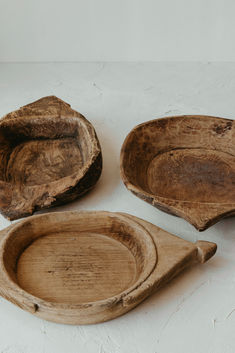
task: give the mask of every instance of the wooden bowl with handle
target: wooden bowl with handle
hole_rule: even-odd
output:
[[[11,220],[31,215],[34,211],[71,201],[79,197],[92,188],[100,177],[102,166],[102,158],[100,145],[93,127],[81,114],[71,109],[70,105],[54,96],[49,96],[25,106],[14,112],[7,114],[0,122],[0,210],[2,214]]]
[[[201,232],[221,219],[235,214],[235,128],[232,120],[207,116],[193,116],[189,115],[163,118],[154,120],[138,125],[128,134],[122,147],[121,156],[121,176],[127,188],[137,196],[164,211],[182,217],[192,224]]]
[[[96,212],[58,212],[29,217],[0,232],[0,295],[27,311],[41,318],[59,323],[72,324],[88,324],[101,322],[112,319],[123,314],[132,309],[152,293],[165,284],[186,267],[199,262],[203,263],[213,256],[216,250],[216,244],[208,242],[198,242],[194,244],[172,235],[147,222],[127,214],[100,211]]]

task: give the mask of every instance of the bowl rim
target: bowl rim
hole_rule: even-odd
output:
[[[130,219],[119,213],[104,211],[67,211],[63,212],[52,212],[29,217],[22,221],[12,226],[1,244],[0,255],[0,269],[3,282],[7,284],[9,293],[8,296],[14,303],[15,298],[19,307],[23,302],[27,307],[27,311],[36,312],[41,307],[51,309],[53,306],[53,310],[78,310],[89,307],[103,308],[108,305],[109,306],[113,303],[121,302],[123,299],[138,288],[145,282],[155,269],[158,261],[156,245],[153,240],[149,232],[145,227],[134,220]],[[148,264],[143,276],[138,278],[132,285],[116,295],[100,300],[78,304],[48,301],[31,294],[19,286],[19,284],[14,281],[9,274],[4,262],[4,255],[6,252],[7,243],[12,236],[16,236],[18,230],[34,220],[49,218],[55,219],[63,215],[77,217],[81,217],[85,214],[91,216],[110,216],[121,223],[125,223],[133,229],[137,230],[139,234],[144,238],[152,257]],[[32,241],[26,248],[32,244]]]

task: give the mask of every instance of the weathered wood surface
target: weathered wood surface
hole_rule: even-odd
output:
[[[203,263],[213,256],[216,250],[216,244],[200,241],[194,244],[172,235],[148,222],[126,214],[99,211],[97,212],[61,212],[51,213],[30,217],[0,232],[0,294],[13,303],[37,316],[54,322],[72,324],[85,324],[101,322],[115,318],[132,309],[152,293],[156,291],[185,268],[198,262]]]
[[[71,109],[70,105],[54,96],[49,96],[25,106],[14,112],[7,114],[0,122],[0,210],[2,214],[11,220],[30,215],[37,210],[68,202],[84,194],[94,186],[101,174],[102,162],[101,149],[94,128],[81,114]]]
[[[164,211],[184,218],[199,230],[204,230],[224,217],[235,214],[235,132],[233,120],[205,116],[179,116],[153,120],[137,126],[128,135],[122,147],[121,156],[121,175],[126,187],[136,195],[160,209]]]

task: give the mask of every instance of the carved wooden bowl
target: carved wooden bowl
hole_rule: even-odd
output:
[[[235,139],[234,124],[232,120],[206,116],[179,116],[153,120],[139,125],[132,130],[126,138],[121,151],[121,174],[126,187],[136,195],[160,209],[164,211],[184,218],[199,230],[204,230],[224,217],[235,214]]]
[[[102,162],[101,149],[94,128],[81,114],[71,109],[70,105],[55,97],[51,96],[39,100],[5,116],[0,122],[0,210],[2,214],[11,220],[30,215],[37,210],[68,202],[82,195],[93,187],[101,174]]]
[[[0,233],[0,295],[22,308],[41,318],[60,323],[75,324],[84,324],[101,322],[112,319],[129,311],[186,267],[197,262],[204,262],[214,255],[216,248],[215,243],[203,242],[191,243],[170,234],[151,224],[130,215],[99,211],[101,212],[71,212],[51,213],[30,217],[11,226]]]

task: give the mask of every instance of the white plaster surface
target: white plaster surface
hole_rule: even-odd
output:
[[[104,161],[102,177],[93,191],[89,195],[56,210],[99,210],[124,211],[143,218],[167,230],[193,242],[199,239],[212,241],[218,243],[218,251],[215,257],[205,264],[189,269],[175,279],[171,283],[133,310],[120,318],[105,323],[89,326],[66,326],[43,321],[24,311],[3,299],[0,299],[0,353],[167,353],[235,353],[235,218],[223,220],[206,231],[199,233],[186,221],[164,213],[139,199],[126,190],[120,179],[119,172],[119,155],[122,142],[129,131],[137,124],[154,118],[183,114],[205,114],[231,118],[235,118],[235,63],[207,63],[203,64],[191,63],[139,63],[49,64],[0,64],[0,116],[41,97],[53,94],[70,103],[73,108],[81,112],[93,123],[101,143]],[[0,216],[0,225],[3,229],[10,223]]]

